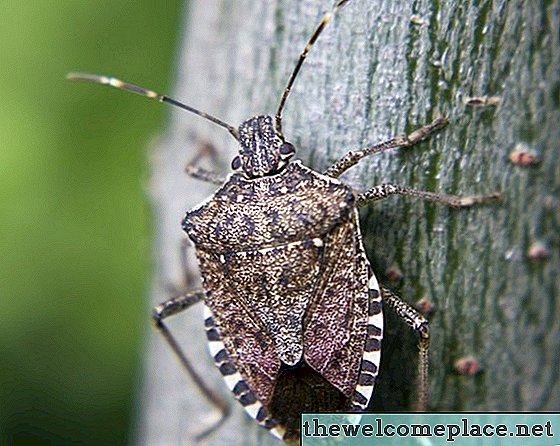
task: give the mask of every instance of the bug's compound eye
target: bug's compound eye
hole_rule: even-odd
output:
[[[287,157],[292,156],[295,152],[295,148],[291,143],[285,142],[280,147],[279,152],[283,157]]]
[[[232,161],[231,164],[231,168],[234,170],[239,170],[242,166],[242,162],[240,157],[239,156],[235,156]]]

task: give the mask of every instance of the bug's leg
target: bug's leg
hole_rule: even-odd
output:
[[[197,435],[197,439],[202,438],[214,431],[226,420],[229,413],[229,406],[227,402],[213,391],[196,371],[178,343],[164,322],[164,319],[177,314],[204,300],[205,292],[203,289],[196,289],[182,295],[172,298],[156,306],[153,310],[152,319],[155,326],[165,339],[181,363],[183,367],[205,397],[210,402],[220,411],[220,418],[216,422],[199,434]]]
[[[179,249],[181,270],[184,273],[180,284],[165,282],[162,285],[168,296],[179,296],[192,289],[195,287],[197,276],[193,273],[188,260],[188,253],[192,245],[189,239],[186,237],[181,240],[180,251]]]
[[[213,165],[219,165],[220,163],[218,157],[216,148],[210,142],[203,142],[200,146],[196,153],[185,167],[185,173],[193,178],[214,184],[220,185],[225,182],[225,178],[220,175],[219,173],[202,168],[198,164],[202,158],[210,158]]]
[[[371,202],[383,199],[391,195],[399,195],[416,197],[424,200],[456,208],[468,207],[478,204],[498,201],[500,198],[500,193],[492,193],[487,195],[459,196],[443,194],[432,192],[423,191],[403,186],[392,184],[382,184],[372,188],[365,192],[358,195],[357,200],[357,205],[361,207]]]
[[[415,309],[390,290],[384,287],[381,287],[383,301],[394,310],[394,311],[406,324],[419,333],[418,372],[417,399],[416,411],[425,411],[428,399],[428,363],[429,335],[428,320]]]
[[[190,176],[196,179],[207,182],[212,184],[221,185],[225,182],[225,178],[219,174],[215,172],[207,170],[201,167],[189,164],[185,168],[185,173]]]
[[[334,164],[325,171],[325,175],[333,177],[338,177],[348,169],[356,164],[364,157],[398,148],[403,148],[411,146],[431,136],[431,135],[445,127],[448,123],[447,119],[440,117],[429,124],[414,131],[409,134],[404,134],[380,143],[355,151],[351,151],[346,154]]]
[[[180,251],[180,257],[181,271],[183,271],[183,280],[184,288],[181,290],[189,290],[193,288],[197,279],[197,275],[193,274],[192,269],[189,265],[188,252],[193,246],[190,240],[186,237],[181,240]],[[176,293],[171,295],[177,295],[181,293]]]

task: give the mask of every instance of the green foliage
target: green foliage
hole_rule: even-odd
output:
[[[0,443],[9,445],[124,444],[128,440],[141,347],[140,337],[147,324],[148,306],[145,298],[150,256],[148,214],[144,193],[146,178],[146,151],[150,137],[156,136],[166,111],[155,102],[92,84],[70,83],[64,79],[67,71],[80,70],[111,74],[169,92],[171,58],[178,28],[179,2],[122,1],[90,0],[79,2],[66,0],[53,2],[2,2],[0,16],[0,37],[2,106],[0,110],[0,240],[2,255],[0,259]]]

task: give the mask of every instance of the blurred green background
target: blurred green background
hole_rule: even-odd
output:
[[[140,378],[141,335],[149,328],[147,294],[150,266],[150,213],[144,190],[147,174],[146,153],[150,138],[157,135],[164,125],[167,108],[144,98],[93,84],[71,83],[63,78],[68,71],[81,70],[110,74],[166,92],[171,91],[173,57],[180,28],[181,2],[70,0],[21,2],[1,0],[0,5],[0,87],[2,94],[0,113],[0,241],[0,445],[120,445],[128,442],[135,409],[135,390]]]

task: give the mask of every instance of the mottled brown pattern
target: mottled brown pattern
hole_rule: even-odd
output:
[[[206,303],[213,313],[215,322],[227,351],[232,362],[264,405],[268,403],[272,395],[273,386],[281,364],[275,349],[273,340],[267,333],[261,321],[255,318],[251,310],[238,298],[237,291],[238,284],[227,280],[222,269],[218,267],[214,254],[198,249],[197,252],[205,288],[209,291]]]
[[[209,200],[185,216],[184,228],[195,243],[205,288],[208,292],[206,303],[213,313],[216,324],[231,360],[265,407],[270,403],[281,366],[295,366],[303,359],[343,394],[350,398],[356,385],[364,346],[368,313],[368,266],[356,226],[354,195],[349,187],[294,162],[276,176],[250,179],[235,174]]]
[[[225,276],[233,283],[240,285],[236,287],[237,297],[245,307],[250,308],[255,317],[262,323],[265,330],[273,339],[278,354],[283,363],[294,366],[301,358],[303,351],[301,340],[303,331],[302,320],[312,294],[318,275],[322,250],[312,244],[301,243],[296,245],[287,245],[262,252],[258,250],[231,254],[226,263],[222,265]]]
[[[354,198],[352,190],[337,180],[319,174],[304,166],[297,160],[286,166],[279,174],[260,178],[248,179],[239,173],[231,175],[226,183],[202,205],[187,213],[183,227],[196,246],[211,251],[223,254],[242,251],[250,251],[264,247],[278,246],[326,234],[342,221],[348,218]]]
[[[368,286],[368,265],[356,228],[356,219],[353,214],[353,218],[340,225],[325,237],[325,256],[322,263],[321,279],[316,288],[313,301],[305,320],[304,344],[306,361],[330,382],[347,396],[351,396],[355,388],[366,335],[369,291]]]

